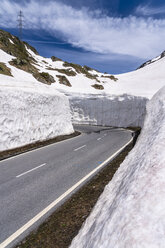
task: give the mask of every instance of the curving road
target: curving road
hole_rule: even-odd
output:
[[[71,139],[54,144],[29,152],[14,157],[0,162],[0,248],[7,247],[12,247],[45,219],[65,200],[103,167],[132,139],[132,135],[130,131],[121,129],[107,128],[87,126],[75,126],[75,129],[81,131],[81,135]]]

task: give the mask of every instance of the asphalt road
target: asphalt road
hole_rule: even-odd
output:
[[[108,128],[82,126],[78,126],[74,128],[84,133],[74,138],[31,151],[0,162],[0,248],[5,247],[12,247],[38,225],[60,205],[68,197],[86,182],[92,175],[88,174],[92,171],[96,170],[105,165],[112,155],[118,151],[122,147],[131,140],[131,132],[127,130]],[[84,178],[87,174],[88,176]]]

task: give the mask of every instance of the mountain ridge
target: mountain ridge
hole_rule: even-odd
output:
[[[163,58],[164,56],[165,58],[165,51],[163,51],[160,55],[152,59],[145,62],[137,68],[137,70],[142,68],[146,66],[159,60]]]
[[[54,56],[51,57],[51,61],[56,64],[48,63],[47,59],[43,57],[42,62],[48,66],[44,66],[45,71],[39,71],[42,69],[43,65],[41,65],[36,58],[36,56],[40,56],[35,48],[31,46],[26,42],[20,41],[18,37],[12,35],[6,31],[0,30],[0,49],[1,49],[8,54],[15,57],[9,63],[13,66],[24,71],[32,74],[35,79],[40,82],[50,85],[58,80],[60,84],[71,87],[73,85],[69,81],[68,77],[72,77],[81,74],[90,79],[95,81],[92,86],[96,89],[102,89],[104,88],[101,81],[98,78],[97,73],[100,73],[102,78],[109,79],[114,81],[118,80],[112,75],[108,75],[108,74],[104,76],[104,74],[87,66],[83,66],[76,64],[63,61],[61,59]],[[56,79],[49,72],[52,71],[59,73],[59,75],[56,75]],[[62,67],[57,66],[59,62],[63,63]],[[3,73],[3,69],[1,64],[1,73]],[[39,65],[41,68],[38,68]],[[7,68],[6,69],[7,72]]]

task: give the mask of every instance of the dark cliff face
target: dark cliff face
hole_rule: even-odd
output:
[[[161,55],[156,58],[158,59],[153,59],[149,60],[141,65],[141,66],[137,68],[137,70],[142,68],[146,66],[159,60],[164,57],[165,57],[165,51],[164,51],[160,54]]]

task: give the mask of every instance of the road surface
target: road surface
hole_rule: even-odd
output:
[[[65,200],[74,192],[79,188],[100,169],[107,164],[108,161],[131,140],[132,136],[130,131],[121,129],[81,126],[76,126],[75,129],[81,131],[81,135],[68,140],[53,144],[4,160],[0,162],[0,248],[7,247],[12,247],[21,240],[32,230],[42,222]]]

